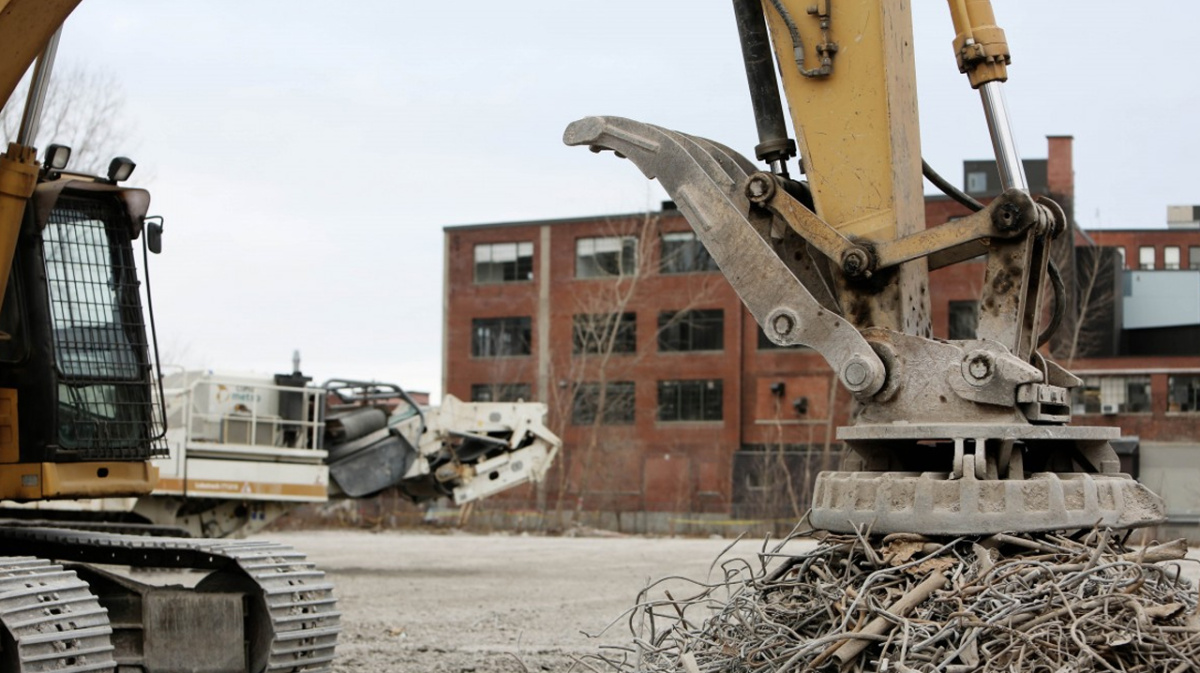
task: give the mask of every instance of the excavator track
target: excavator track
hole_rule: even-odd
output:
[[[340,625],[331,583],[304,555],[289,546],[259,541],[147,537],[50,528],[0,527],[0,543],[7,549],[32,556],[73,561],[85,564],[101,563],[142,568],[214,570],[196,586],[197,596],[218,593],[243,593],[249,599],[246,619],[247,669],[252,672],[319,673],[330,671]],[[23,564],[40,569],[39,562],[73,579],[72,589],[86,594],[88,585],[63,568],[35,559],[15,559],[17,573]],[[113,630],[95,596],[90,603],[98,609],[97,637],[105,641]],[[20,671],[74,671],[113,670],[110,657],[108,667],[25,668]],[[8,608],[0,601],[0,609]]]
[[[0,651],[0,668],[28,673],[37,672],[85,673],[115,670],[116,665],[107,612],[76,573],[46,560],[32,557],[0,557],[0,623],[7,635]]]

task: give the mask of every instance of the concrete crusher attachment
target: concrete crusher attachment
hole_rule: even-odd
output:
[[[562,443],[544,424],[546,405],[532,402],[467,403],[447,394],[438,408],[421,405],[396,384],[335,379],[316,387],[300,372],[266,377],[183,371],[170,374],[164,378],[170,456],[156,461],[162,477],[154,493],[131,504],[114,503],[112,507],[131,510],[138,520],[212,538],[249,534],[301,504],[348,498],[365,498],[392,488],[415,503],[448,497],[460,506],[545,477]]]
[[[329,441],[328,463],[333,484],[348,497],[366,497],[395,485],[414,502],[450,496],[457,505],[464,505],[527,482],[543,479],[561,443],[544,425],[546,405],[532,402],[492,403],[465,403],[447,394],[439,407],[423,408],[397,385],[374,382],[331,380],[322,385],[327,395],[326,437]]]

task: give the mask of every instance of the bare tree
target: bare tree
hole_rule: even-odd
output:
[[[58,64],[53,71],[38,133],[33,145],[41,149],[52,143],[72,147],[70,170],[102,175],[113,156],[130,150],[131,135],[126,116],[125,94],[120,82],[113,73],[84,66]],[[5,146],[17,137],[28,89],[28,77],[0,111],[0,132]]]
[[[1089,240],[1087,245],[1074,248],[1073,284],[1069,276],[1066,280],[1066,291],[1074,300],[1066,305],[1068,314],[1063,322],[1066,329],[1060,340],[1055,344],[1055,354],[1069,370],[1077,359],[1115,354],[1115,340],[1119,332],[1118,282],[1122,278],[1120,256],[1115,249],[1097,246]]]
[[[563,497],[574,492],[573,514],[576,521],[586,507],[607,506],[619,516],[624,498],[643,497],[640,484],[635,488],[627,487],[634,435],[635,381],[637,369],[649,350],[638,345],[652,341],[636,331],[635,313],[647,280],[665,263],[661,254],[656,255],[662,232],[660,215],[649,213],[636,220],[613,221],[604,235],[609,241],[617,240],[621,243],[599,263],[603,268],[596,279],[581,287],[574,297],[571,349],[559,348],[551,365],[559,385],[548,395],[553,416],[563,428],[570,423],[583,430],[581,439],[569,452],[572,469],[564,467],[559,474],[557,512],[563,515]],[[654,340],[664,331],[688,320],[692,310],[711,299],[721,280],[717,275],[705,276],[698,282],[689,284],[686,295],[678,297],[678,310],[656,324]]]

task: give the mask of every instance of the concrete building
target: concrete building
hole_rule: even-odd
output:
[[[506,504],[589,514],[595,523],[636,530],[710,529],[729,517],[790,520],[806,509],[815,472],[836,465],[839,449],[833,431],[848,420],[850,397],[818,354],[803,348],[779,348],[768,342],[680,215],[668,202],[661,212],[541,221],[455,226],[445,228],[444,391],[468,400],[541,400],[550,406],[551,425],[565,440],[564,452],[542,492],[518,494]],[[1165,444],[1172,460],[1190,460],[1189,447],[1200,434],[1200,340],[1174,343],[1200,326],[1200,271],[1187,271],[1193,253],[1200,266],[1200,227],[1104,232],[1063,238],[1063,266],[1087,292],[1072,297],[1069,311],[1083,311],[1078,320],[1067,321],[1072,338],[1054,342],[1056,352],[1066,349],[1068,365],[1084,374],[1085,384],[1075,397],[1076,423],[1117,425],[1146,443]],[[978,260],[932,272],[930,291],[934,335],[946,338],[973,337],[983,263]],[[1053,197],[1071,216],[1074,192],[1070,136],[1051,136],[1046,159],[1025,161],[1032,191]],[[993,162],[968,162],[963,177],[968,193],[985,202],[999,191]],[[926,206],[927,226],[936,226],[970,211],[946,197],[929,195]],[[1159,470],[1143,449],[1139,466],[1133,440],[1123,444],[1130,470]],[[1148,259],[1147,245],[1155,250],[1155,269],[1120,269],[1120,247],[1126,260]],[[1180,504],[1177,514],[1185,519],[1200,508]],[[1143,355],[1142,351],[1164,341],[1174,344]],[[1178,210],[1177,221],[1200,214]],[[1158,301],[1165,290],[1174,300]]]

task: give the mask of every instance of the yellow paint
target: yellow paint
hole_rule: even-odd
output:
[[[1006,65],[1011,61],[1004,31],[997,26],[990,0],[949,0],[950,11],[956,34],[953,44],[955,55],[961,72],[967,73],[972,87],[977,89],[985,83],[993,81],[1007,81]]]
[[[54,33],[81,0],[0,0],[0,43],[3,47],[3,56],[0,60],[0,104],[10,100],[19,82]],[[2,303],[26,203],[34,190],[39,166],[34,148],[10,143],[6,153],[0,157],[0,303]]]
[[[838,46],[830,76],[813,78],[803,76],[796,66],[790,34],[780,15],[769,2],[764,5],[797,138],[819,217],[846,234],[881,239],[896,238],[893,167],[897,161],[908,162],[913,180],[920,184],[919,139],[916,123],[915,71],[911,62],[911,18],[907,7],[894,0],[875,0],[863,2],[833,3],[830,21],[830,36]],[[810,0],[783,0],[803,40],[807,65],[816,62],[815,46],[822,40],[818,22],[806,13]],[[904,51],[904,58],[897,62],[896,51]],[[887,44],[888,40],[900,40],[900,45]]]
[[[262,482],[203,479],[195,479],[163,478],[159,484],[157,491],[189,495],[252,496],[265,496],[269,495],[326,499],[328,495],[327,487],[319,484],[297,484]]]
[[[17,408],[17,389],[0,388],[0,463],[14,463],[19,462],[19,430]]]
[[[158,468],[146,462],[81,462],[77,463],[20,463],[0,465],[0,499],[27,500],[118,497],[146,495],[154,489],[158,481]]]
[[[26,204],[36,185],[39,166],[33,149],[10,143],[8,150],[0,159],[0,305],[2,302],[9,278]],[[1,338],[10,338],[7,334]]]
[[[0,60],[0,102],[9,100],[18,83],[53,34],[81,0],[0,0],[0,45],[4,45],[4,58]]]
[[[837,45],[829,76],[805,77],[797,67],[791,33],[771,1],[763,2],[799,149],[818,216],[845,236],[876,241],[890,241],[924,229],[924,208],[910,0],[865,0],[830,3],[829,39]],[[926,283],[926,267],[923,260],[902,265],[899,277],[889,287],[872,298],[867,314],[856,311],[847,316],[859,327],[876,326],[914,333],[925,331],[929,302],[918,289]],[[819,59],[815,47],[823,41],[820,22],[807,12],[813,0],[781,0],[794,22],[803,44],[806,68],[815,67]],[[844,306],[855,306],[856,291],[842,286],[839,293]]]

